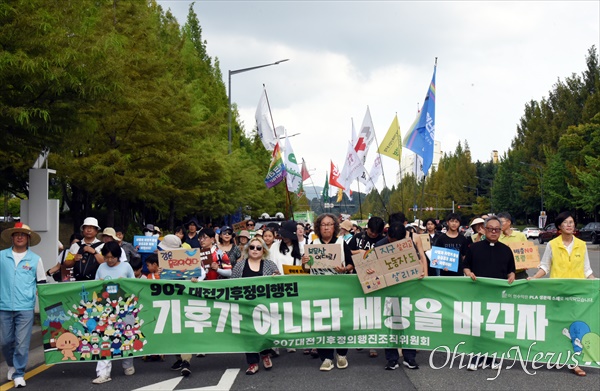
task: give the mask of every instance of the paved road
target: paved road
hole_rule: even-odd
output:
[[[527,365],[527,372],[517,363],[505,362],[500,372],[489,369],[472,372],[458,368],[461,359],[454,360],[452,366],[445,364],[447,356],[437,353],[432,356],[429,352],[419,352],[417,359],[421,366],[418,371],[401,368],[394,371],[384,371],[385,360],[381,350],[378,358],[368,358],[368,350],[349,350],[348,359],[350,364],[347,369],[321,373],[318,369],[320,361],[303,355],[301,351],[294,353],[282,352],[281,356],[273,360],[274,366],[269,372],[262,369],[254,376],[245,376],[246,364],[244,354],[222,354],[192,359],[192,375],[188,378],[183,378],[169,368],[174,361],[174,357],[166,357],[165,362],[144,362],[140,359],[135,359],[136,375],[125,377],[118,361],[113,364],[113,380],[103,385],[95,385],[90,382],[95,376],[95,363],[44,365],[42,347],[37,344],[31,350],[29,371],[26,377],[28,390],[134,390],[142,388],[149,390],[190,390],[201,389],[224,390],[278,390],[282,389],[297,390],[384,390],[391,389],[414,390],[520,390],[595,390],[600,389],[600,369],[587,369],[588,377],[576,377],[567,368],[557,369],[540,368],[536,370]],[[596,276],[600,276],[600,245],[588,245],[591,263]],[[12,388],[12,382],[6,383],[6,362],[1,362],[0,367],[1,383],[0,391]],[[540,247],[541,254],[545,245]]]

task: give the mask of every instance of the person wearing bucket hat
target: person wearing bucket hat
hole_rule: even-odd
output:
[[[113,241],[119,243],[120,241],[118,237],[114,228],[110,227],[106,227],[99,235],[101,240],[103,243],[107,243]],[[127,256],[124,250],[123,252],[122,250],[119,261],[122,262],[127,262],[128,260]]]
[[[15,388],[26,386],[24,375],[27,364],[31,337],[34,319],[34,312],[37,290],[36,283],[46,283],[46,277],[41,257],[31,251],[29,247],[39,244],[41,240],[40,236],[29,227],[21,222],[17,222],[13,228],[4,229],[1,235],[3,241],[11,243],[11,247],[0,251],[0,336],[2,353],[8,366],[8,379],[13,380]]]
[[[69,260],[65,259],[65,266],[68,268],[73,268],[73,275],[76,281],[94,280],[96,272],[100,264],[105,261],[101,253],[103,242],[97,238],[100,227],[96,218],[91,217],[87,217],[81,226],[81,231],[84,239],[79,242],[72,244],[69,251],[75,256]]]
[[[270,259],[276,264],[280,274],[284,275],[283,265],[294,266],[302,266],[302,254],[303,246],[299,243],[296,228],[297,230],[297,225],[295,221],[284,221],[279,229],[279,233],[282,239],[281,241],[274,242],[270,248]]]
[[[198,230],[200,228],[200,224],[198,223],[197,219],[193,217],[189,221],[184,224],[187,231],[187,234],[182,242],[186,243],[192,248],[200,248],[201,246],[199,241],[199,237]]]
[[[344,240],[349,244],[353,236],[352,232],[353,228],[353,223],[349,220],[345,220],[340,223],[340,235],[343,236]]]
[[[242,230],[242,232],[241,230],[237,236],[238,244],[238,245],[240,248],[240,250],[243,250],[243,247],[245,247],[250,239],[250,234],[248,230]]]

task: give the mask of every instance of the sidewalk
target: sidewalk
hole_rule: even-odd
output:
[[[38,324],[34,324],[32,334],[29,352],[28,364],[26,370],[26,372],[44,363],[44,351],[43,347],[42,340],[41,326]],[[5,358],[0,351],[0,384],[4,384],[6,382],[6,378],[8,370],[8,366]]]

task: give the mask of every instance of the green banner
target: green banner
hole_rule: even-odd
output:
[[[46,363],[89,361],[155,354],[256,352],[272,347],[318,348],[375,348],[402,347],[441,352],[453,357],[461,353],[486,353],[522,361],[600,366],[599,280],[551,279],[515,281],[511,286],[504,280],[433,277],[405,282],[365,295],[356,276],[341,275],[337,276],[277,276],[200,282],[128,279],[50,284],[38,286]]]

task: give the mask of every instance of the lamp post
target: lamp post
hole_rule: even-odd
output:
[[[544,209],[543,188],[543,168],[541,165],[528,163],[522,161],[518,162],[523,165],[534,167],[534,168],[539,169],[540,175],[540,190],[541,206],[540,213],[543,213]]]
[[[228,141],[229,145],[228,152],[230,155],[232,151],[232,121],[231,98],[231,76],[237,74],[257,69],[279,64],[290,60],[285,58],[284,60],[280,60],[276,62],[257,66],[246,68],[234,70],[228,70],[228,100],[229,104],[228,123]]]
[[[464,188],[475,189],[476,191],[476,196],[479,197],[479,192],[477,187],[474,187],[463,185]]]
[[[494,213],[493,206],[493,181],[494,183],[493,179],[489,179],[476,176],[474,177],[480,180],[485,180],[489,182],[490,182],[490,207],[492,215]]]

